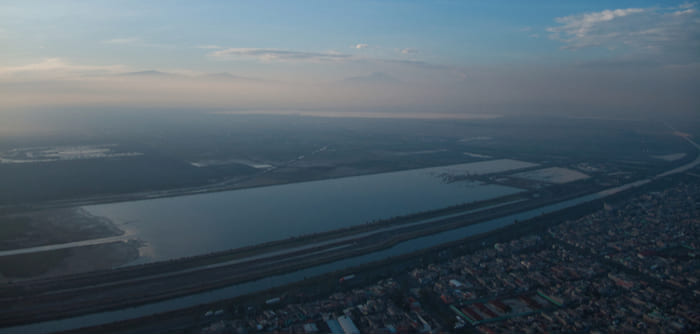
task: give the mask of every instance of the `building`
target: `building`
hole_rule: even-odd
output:
[[[344,331],[339,322],[333,319],[330,319],[326,321],[326,323],[329,328],[331,333],[336,334],[342,334],[345,332]]]
[[[343,330],[346,334],[359,334],[360,332],[359,330],[351,319],[346,316],[341,316],[337,318],[337,322],[339,323]]]

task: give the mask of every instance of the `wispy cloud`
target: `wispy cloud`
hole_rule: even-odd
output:
[[[379,66],[389,64],[401,66],[407,66],[420,69],[429,70],[454,70],[456,67],[431,63],[416,59],[394,58],[386,58],[368,57],[360,55],[347,54],[334,51],[324,52],[299,51],[267,48],[228,48],[209,53],[208,56],[214,59],[223,60],[254,60],[267,63],[276,62],[285,62],[330,63],[334,64],[341,63],[374,64]],[[415,54],[419,51],[410,47],[405,49],[396,49],[400,54],[407,55],[411,55]]]
[[[92,77],[163,77],[174,76],[196,78],[210,75],[209,73],[184,69],[154,69],[138,70],[122,65],[99,65],[79,64],[59,58],[48,58],[39,62],[16,66],[0,67],[0,78],[43,79],[72,79]]]
[[[654,68],[662,64],[657,61],[652,60],[632,59],[627,59],[623,58],[621,59],[608,59],[588,61],[581,62],[575,65],[579,68],[587,70],[591,69],[612,70],[634,70],[640,68]]]
[[[342,83],[363,84],[393,84],[400,83],[400,80],[388,74],[381,72],[374,72],[368,75],[350,77],[346,78],[341,81]]]
[[[376,62],[390,64],[405,65],[423,69],[442,70],[446,70],[455,69],[456,67],[446,65],[430,63],[428,62],[417,60],[395,59],[377,59]]]
[[[644,13],[646,9],[636,8],[630,8],[624,9],[606,10],[599,12],[588,13],[557,18],[554,20],[562,26],[556,27],[551,27],[547,29],[550,32],[554,33],[553,38],[572,44],[572,47],[582,47],[599,44],[598,38],[602,29],[620,28],[621,18],[640,13]],[[618,33],[612,33],[613,36],[618,36]],[[607,36],[611,36],[608,32]],[[612,23],[606,25],[605,23]],[[618,25],[611,25],[616,23]]]
[[[266,63],[279,62],[291,63],[298,62],[325,64],[352,63],[365,65],[382,66],[389,64],[398,66],[402,66],[425,70],[443,70],[454,71],[456,67],[452,66],[427,62],[413,57],[406,57],[416,55],[419,51],[413,48],[397,49],[392,49],[397,53],[403,56],[399,58],[395,57],[371,57],[367,55],[343,53],[335,51],[320,52],[292,50],[269,48],[227,48],[208,53],[207,56],[213,59],[220,60],[253,60]],[[374,48],[372,45],[368,48]]]
[[[154,70],[147,70],[143,71],[137,71],[133,72],[119,73],[120,76],[144,76],[146,77],[151,76],[151,77],[155,76],[159,77],[172,76],[175,74],[171,73]]]
[[[115,38],[101,41],[103,44],[116,45],[126,46],[145,47],[170,47],[170,45],[156,43],[152,43],[145,41],[139,37],[118,37],[120,38]]]
[[[199,45],[194,48],[201,49],[223,49],[223,47],[216,45]]]
[[[210,53],[209,56],[220,59],[254,59],[265,62],[275,61],[294,62],[335,62],[348,60],[354,57],[352,55],[335,52],[315,52],[297,51],[278,49],[254,48],[229,48]]]
[[[579,49],[591,47],[603,47],[612,50],[626,50],[638,52],[665,52],[664,57],[676,58],[691,58],[697,60],[700,56],[700,18],[694,4],[685,4],[681,6],[668,8],[634,8],[607,10],[561,17],[554,19],[560,25],[546,29],[551,33],[550,38],[562,42],[566,49]]]
[[[0,67],[0,75],[27,75],[38,74],[69,75],[105,75],[121,73],[127,70],[125,66],[121,65],[109,65],[105,66],[93,65],[84,65],[68,63],[59,58],[49,58],[40,62],[25,65],[8,67]]]
[[[142,42],[140,38],[134,37],[125,37],[121,38],[115,38],[107,40],[102,41],[102,43],[109,44],[122,44],[122,45],[126,44],[130,44],[141,43]]]

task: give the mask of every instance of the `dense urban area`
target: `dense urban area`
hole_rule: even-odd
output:
[[[207,311],[201,315],[201,327],[190,330],[208,333],[224,332],[363,333],[435,333],[439,332],[530,333],[606,332],[610,333],[669,332],[690,333],[700,331],[700,285],[700,260],[696,257],[700,232],[700,176],[690,171],[687,176],[696,178],[696,182],[682,183],[657,191],[649,191],[618,203],[608,203],[593,213],[549,227],[545,232],[527,235],[507,242],[488,245],[472,253],[451,257],[366,285],[352,285],[355,275],[341,277],[334,293],[323,297],[307,298],[302,294],[273,297],[258,305],[235,305]]]

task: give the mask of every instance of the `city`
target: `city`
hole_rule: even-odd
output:
[[[416,268],[397,276],[380,280],[371,285],[345,289],[339,283],[337,292],[321,299],[309,300],[303,297],[288,297],[302,302],[288,304],[274,298],[259,306],[237,306],[203,315],[201,319],[204,326],[193,331],[208,333],[222,332],[347,333],[357,330],[363,333],[431,333],[454,332],[509,333],[578,333],[593,332],[616,333],[660,332],[691,333],[700,330],[700,292],[698,282],[700,267],[697,251],[700,234],[700,179],[696,170],[687,174],[696,180],[659,191],[645,193],[616,204],[606,204],[598,211],[551,227],[545,232],[487,246],[473,253]]]

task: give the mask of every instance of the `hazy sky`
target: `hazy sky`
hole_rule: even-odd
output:
[[[662,1],[94,1],[0,1],[0,111],[63,107],[191,108],[225,110],[300,109],[426,113],[519,113],[534,112],[588,114],[644,113],[697,115],[700,104],[700,7],[694,2]]]

